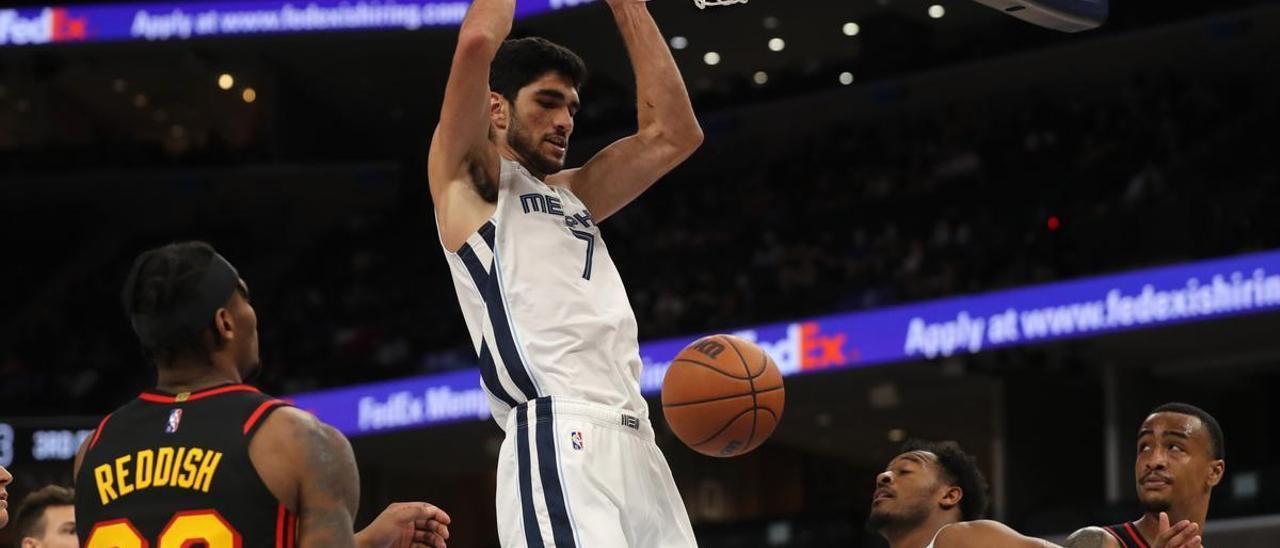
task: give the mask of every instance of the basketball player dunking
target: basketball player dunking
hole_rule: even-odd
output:
[[[569,50],[538,37],[504,41],[511,30],[515,0],[475,0],[461,27],[440,117],[429,151],[429,181],[439,232],[496,422],[507,432],[499,457],[496,505],[502,547],[679,547],[696,545],[689,522],[666,461],[655,444],[638,382],[641,368],[635,319],[624,287],[598,226],[693,153],[703,139],[682,78],[658,28],[642,0],[607,0],[633,65],[637,88],[638,132],[605,148],[578,169],[563,169],[586,70],[581,59]]]
[[[1048,542],[1025,536],[998,522],[984,519],[987,503],[987,483],[973,459],[954,442],[928,442],[913,440],[903,446],[901,454],[891,460],[885,471],[877,476],[871,511],[866,523],[867,529],[884,537],[892,548],[1035,548],[1056,546]]]
[[[1200,548],[1212,490],[1222,479],[1225,469],[1224,439],[1221,428],[1214,417],[1200,408],[1185,403],[1168,403],[1155,408],[1142,424],[1137,437],[1135,476],[1138,498],[1145,510],[1144,515],[1136,521],[1102,527],[1086,527],[1071,535],[1065,544],[1070,548]]]
[[[146,354],[157,367],[157,386],[108,415],[81,447],[75,461],[76,502],[75,514],[80,543],[86,548],[120,548],[154,546],[255,547],[323,547],[444,548],[449,517],[434,506],[421,502],[392,504],[367,528],[353,536],[352,527],[359,496],[358,474],[349,442],[336,430],[307,413],[241,383],[259,367],[257,320],[246,285],[233,266],[204,242],[175,243],[142,253],[135,261],[123,292],[124,305]]]

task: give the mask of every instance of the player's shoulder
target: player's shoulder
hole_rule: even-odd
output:
[[[974,520],[969,521],[953,523],[943,527],[935,538],[934,548],[953,548],[1049,546],[1042,541],[1024,536],[1006,525],[995,520]]]
[[[319,436],[326,437],[335,434],[341,435],[336,429],[320,420],[311,413],[290,405],[280,405],[278,409],[262,420],[262,424],[258,431],[258,436],[277,437],[285,439],[296,439],[307,436]]]
[[[1116,540],[1104,527],[1098,526],[1089,526],[1080,529],[1071,534],[1066,540],[1065,545],[1068,548],[1120,548],[1120,544]]]

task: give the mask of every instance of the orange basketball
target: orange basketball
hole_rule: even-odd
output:
[[[772,434],[781,417],[785,399],[783,380],[778,367],[763,349],[753,343],[732,335],[712,335],[695,341],[683,349],[672,362],[664,378],[661,397],[666,421],[679,439],[695,451],[709,456],[722,457],[738,456],[754,450]]]

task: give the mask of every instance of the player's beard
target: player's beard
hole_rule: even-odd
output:
[[[508,144],[522,160],[526,167],[543,175],[549,175],[557,173],[563,169],[563,162],[559,162],[546,157],[540,150],[541,139],[536,137],[526,130],[519,121],[519,117],[513,107],[507,132],[507,140]]]
[[[928,519],[930,511],[928,505],[922,503],[907,508],[899,512],[878,512],[873,508],[866,521],[865,527],[868,532],[879,535],[884,529],[901,530],[908,530],[924,522]]]
[[[1155,515],[1161,512],[1166,512],[1170,510],[1172,506],[1172,504],[1170,500],[1166,498],[1140,498],[1140,503],[1146,513]]]

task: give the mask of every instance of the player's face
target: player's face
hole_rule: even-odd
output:
[[[898,456],[891,461],[885,471],[877,476],[870,514],[867,521],[867,529],[875,533],[887,527],[898,528],[907,528],[924,522],[930,515],[945,487],[940,480],[936,454],[924,451],[912,451]]]
[[[51,506],[46,508],[43,517],[45,528],[36,545],[41,548],[78,548],[79,544],[76,532],[74,513],[74,506],[68,505],[64,506]]]
[[[549,72],[520,90],[511,112],[507,135],[507,143],[519,156],[523,164],[532,171],[545,175],[557,173],[564,168],[568,142],[574,128],[574,118],[580,107],[579,93],[567,78],[557,72]]]
[[[6,487],[12,482],[13,476],[2,466],[0,466],[0,528],[6,526],[9,520],[8,507],[8,495]]]
[[[1214,459],[1211,450],[1211,437],[1198,417],[1179,413],[1163,412],[1153,414],[1144,421],[1138,434],[1135,470],[1136,485],[1139,499],[1146,509],[1153,512],[1167,511],[1176,506],[1186,506],[1203,497],[1207,497],[1211,489],[1221,479],[1222,461]]]
[[[242,377],[247,378],[257,371],[261,366],[257,328],[257,321],[256,312],[251,304],[247,285],[241,279],[240,290],[233,295],[230,309],[237,326],[237,337],[234,348],[236,360]]]

